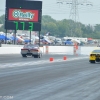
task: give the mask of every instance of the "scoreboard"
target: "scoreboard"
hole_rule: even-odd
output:
[[[26,0],[6,0],[6,4],[5,15],[5,29],[10,30],[24,30],[37,31],[41,31],[41,26],[42,10],[42,1]]]

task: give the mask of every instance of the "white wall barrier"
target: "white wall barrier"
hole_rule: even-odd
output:
[[[88,47],[82,46],[78,46],[78,50],[77,48],[75,52],[74,48],[75,50],[74,46],[48,46],[48,48],[44,46],[43,48],[43,52],[46,53],[56,53],[54,54],[58,53],[62,53],[72,55],[76,54],[74,55],[81,55],[79,54],[85,55],[89,55],[90,54],[92,50],[99,48],[100,48],[100,47]]]
[[[48,48],[45,46],[39,48],[41,49],[43,53],[56,53],[54,54],[58,53],[62,53],[72,55],[74,54],[74,47],[72,46],[48,46]],[[21,48],[23,47],[0,47],[0,54],[20,54]],[[79,54],[89,55],[90,52],[96,48],[98,47],[87,47],[81,46],[83,47],[78,47],[78,51],[77,49],[76,53]],[[98,48],[100,48],[99,46]]]
[[[63,53],[66,54],[64,53],[69,54],[73,54],[73,46],[47,46],[49,47],[45,46],[43,47],[44,49],[44,53]]]
[[[0,54],[19,54],[20,52],[22,47],[0,47]]]
[[[99,48],[100,50],[100,47],[87,47],[83,46],[82,48],[81,46],[81,54],[85,55],[89,55],[92,51],[92,50],[97,49]]]
[[[24,48],[22,47],[0,47],[0,54],[20,54],[21,50],[21,48]],[[41,47],[39,48],[43,51],[41,52],[45,52],[43,50],[43,47]]]

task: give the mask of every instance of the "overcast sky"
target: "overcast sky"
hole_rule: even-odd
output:
[[[77,17],[76,15],[77,22],[78,21],[84,24],[92,24],[90,25],[100,24],[100,0],[89,0],[91,1],[87,0],[78,0],[81,1],[77,3],[79,4],[78,6],[77,15],[76,13]],[[59,1],[55,0],[42,0],[43,2],[43,6],[42,6],[43,8],[42,15],[49,15],[56,20],[69,19],[74,19],[72,20],[76,19],[71,17],[73,16],[69,16],[73,14],[70,14],[71,10],[71,8],[72,4],[67,4],[70,3],[71,3],[72,0],[58,0],[64,4],[56,3]],[[1,1],[0,6],[0,16],[3,14],[5,14],[5,4],[6,0],[0,0]],[[87,4],[92,4],[90,5]],[[62,2],[63,1],[65,2]]]

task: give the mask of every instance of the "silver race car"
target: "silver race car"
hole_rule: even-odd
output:
[[[39,46],[37,45],[29,44],[25,44],[23,48],[21,49],[21,53],[22,57],[33,56],[35,58],[41,58],[42,56],[42,51],[41,51]]]

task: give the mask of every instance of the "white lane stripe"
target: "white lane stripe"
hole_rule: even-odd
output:
[[[60,59],[54,59],[54,61],[52,61],[52,62],[48,60],[44,60],[38,61],[36,62],[32,61],[25,63],[27,62],[23,63],[25,62],[13,63],[4,63],[0,64],[0,68],[4,68],[17,67],[25,66],[36,65],[50,63],[60,62],[69,61],[78,60],[87,58],[89,57],[79,57],[77,58],[70,58],[66,60]]]

